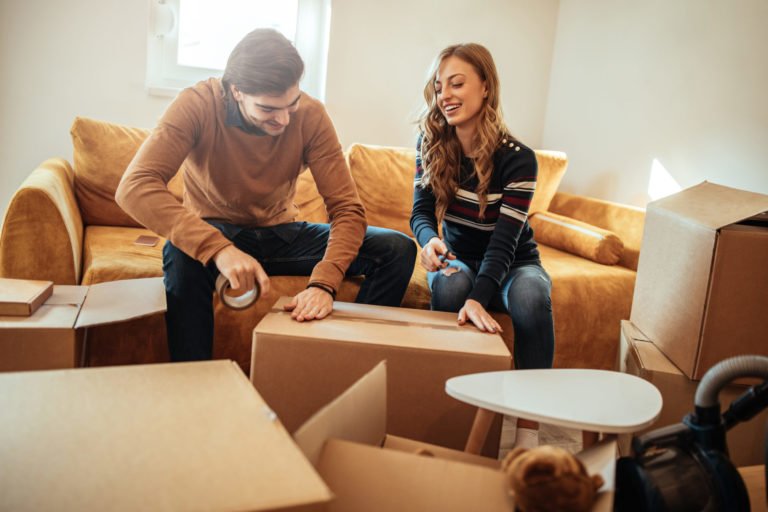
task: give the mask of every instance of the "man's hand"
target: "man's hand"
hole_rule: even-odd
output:
[[[458,313],[458,325],[464,325],[468,319],[481,331],[493,333],[499,332],[503,332],[499,324],[486,310],[480,303],[471,299],[467,299],[465,304]]]
[[[270,289],[270,280],[263,268],[258,261],[249,255],[237,249],[234,245],[230,245],[221,250],[214,255],[213,259],[220,272],[229,280],[231,288],[235,293],[244,293],[254,288],[254,283],[257,281],[260,287],[262,296],[267,294]]]
[[[446,260],[453,260],[457,257],[450,252],[443,241],[437,237],[432,237],[423,248],[420,255],[420,263],[427,271],[432,272],[439,270],[441,268],[445,268],[448,264]]]
[[[284,310],[292,312],[291,317],[295,320],[302,322],[306,320],[319,320],[324,318],[332,312],[333,308],[333,298],[331,294],[321,288],[315,287],[309,287],[298,294],[287,304],[284,305]]]

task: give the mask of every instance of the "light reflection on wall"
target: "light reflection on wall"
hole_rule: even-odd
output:
[[[648,187],[648,194],[651,201],[653,201],[668,196],[680,191],[682,188],[667,170],[663,166],[658,159],[653,159]]]

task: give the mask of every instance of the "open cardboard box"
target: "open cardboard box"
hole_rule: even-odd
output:
[[[668,359],[648,337],[629,321],[621,322],[620,352],[621,356],[620,367],[621,371],[643,378],[656,386],[663,397],[663,406],[659,417],[653,426],[636,433],[638,435],[669,425],[680,423],[685,415],[694,411],[694,396],[699,383],[690,379]],[[765,428],[768,421],[768,410],[765,410],[749,421],[738,424],[726,433],[730,459],[738,466],[748,466],[764,463],[762,446],[764,442]],[[719,400],[723,410],[747,390],[748,386],[732,384],[720,391]],[[624,435],[620,437],[621,453],[628,453],[631,439],[631,435]]]
[[[184,510],[295,510],[331,499],[331,492],[239,368],[233,361],[202,362],[124,366],[0,374],[0,410],[4,411],[0,427],[0,442],[3,468],[0,472],[0,510],[131,510],[173,511]]]
[[[28,316],[35,312],[51,295],[53,291],[53,281],[47,281],[18,279],[0,278],[0,316]]]
[[[281,298],[254,329],[252,351],[251,379],[256,388],[281,419],[288,430],[293,431],[324,405],[331,401],[382,360],[388,360],[389,375],[387,394],[388,427],[391,434],[453,448],[463,448],[475,416],[476,408],[447,396],[444,390],[446,380],[457,375],[511,369],[512,357],[500,335],[480,332],[472,326],[457,326],[455,314],[430,311],[335,302],[333,314],[321,321],[297,323],[282,309],[288,298]],[[501,415],[490,429],[483,453],[495,457],[498,453],[501,429]]]
[[[418,511],[431,510],[452,511],[481,510],[489,512],[514,510],[514,503],[509,494],[506,476],[500,469],[500,461],[386,434],[387,363],[382,362],[295,431],[294,439],[334,493],[335,499],[318,509],[333,511]],[[593,507],[594,511],[612,511],[616,452],[616,441],[600,443],[577,455],[585,464],[590,474],[600,473],[606,482]]]
[[[85,354],[87,329],[93,326],[129,320],[166,311],[165,293],[162,278],[145,278],[101,283],[87,286],[54,285],[51,297],[30,316],[0,316],[0,371],[13,371],[70,368],[81,366]]]
[[[630,320],[657,345],[685,375],[698,381],[713,364],[729,357],[745,354],[768,355],[768,316],[765,312],[768,299],[768,217],[768,195],[753,193],[704,182],[673,195],[648,204]]]

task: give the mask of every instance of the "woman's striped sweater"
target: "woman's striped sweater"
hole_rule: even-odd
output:
[[[476,191],[478,182],[472,159],[462,157],[459,178],[459,190],[447,210],[443,222],[443,238],[448,247],[460,260],[481,261],[474,287],[468,297],[487,307],[512,265],[539,261],[539,252],[530,227],[527,221],[528,211],[535,188],[538,168],[534,151],[511,138],[504,138],[493,156],[494,169],[487,193],[487,205],[484,218],[480,219],[478,198]],[[419,244],[423,246],[432,238],[438,236],[435,206],[436,200],[430,189],[421,187],[423,172],[419,139],[417,154],[413,208],[410,222],[411,228]]]

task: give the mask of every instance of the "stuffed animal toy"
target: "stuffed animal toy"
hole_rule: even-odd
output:
[[[510,487],[518,510],[525,512],[585,512],[590,510],[593,505],[598,489],[605,483],[600,475],[589,476],[583,463],[568,451],[554,446],[540,446],[532,449],[518,447],[509,452],[503,461],[502,468],[507,474]]]

